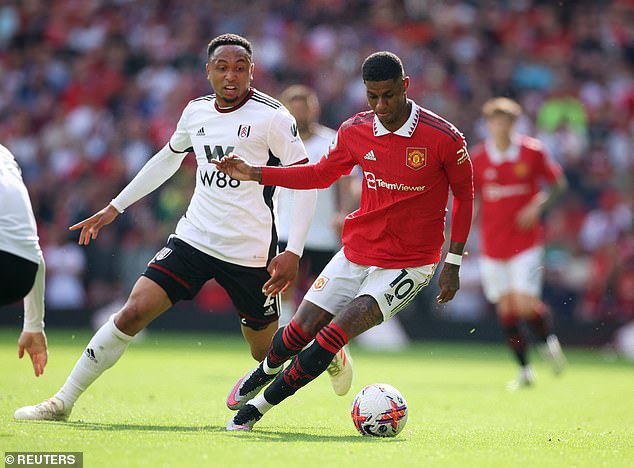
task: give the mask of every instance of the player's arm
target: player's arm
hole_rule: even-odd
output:
[[[559,172],[553,183],[543,188],[532,198],[530,202],[521,209],[517,214],[516,221],[519,228],[524,230],[532,228],[539,220],[543,212],[554,204],[566,190],[568,185],[563,172]]]
[[[167,145],[157,152],[142,168],[130,183],[104,208],[92,216],[70,227],[71,230],[81,229],[79,240],[79,245],[88,245],[91,240],[96,238],[100,229],[110,223],[129,206],[153,191],[170,178],[179,168],[184,158],[192,149],[191,139],[187,127],[189,104],[183,111],[176,128]]]
[[[23,330],[18,341],[18,355],[20,359],[24,356],[25,351],[29,354],[36,377],[42,375],[47,362],[48,355],[47,350],[47,342],[44,330],[44,316],[45,264],[43,256],[40,260],[33,287],[30,292],[24,297],[24,317]]]
[[[437,298],[437,303],[444,303],[452,300],[460,286],[459,281],[459,273],[464,247],[470,230],[473,212],[473,201],[474,197],[473,186],[473,169],[466,145],[463,141],[463,146],[452,150],[444,162],[444,168],[448,178],[453,197],[451,220],[450,245],[439,278],[440,293]]]
[[[179,168],[186,154],[173,151],[168,144],[153,156],[143,167],[130,183],[104,208],[92,216],[70,227],[70,231],[80,229],[79,245],[88,245],[91,240],[96,239],[101,228],[109,224],[129,206],[145,196],[155,190],[171,177]]]

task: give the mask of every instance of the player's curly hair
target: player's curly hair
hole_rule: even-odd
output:
[[[402,63],[399,57],[393,53],[386,51],[381,51],[372,54],[365,59],[362,66],[362,75],[363,81],[380,81],[391,80],[404,77],[404,71]]]
[[[218,36],[210,41],[207,48],[207,54],[208,60],[216,49],[221,46],[226,45],[234,45],[242,47],[247,51],[249,58],[253,57],[252,56],[252,47],[250,42],[245,38],[239,35],[230,33],[226,33]]]

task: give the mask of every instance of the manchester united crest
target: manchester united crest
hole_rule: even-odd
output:
[[[406,165],[410,168],[414,170],[418,170],[426,166],[427,160],[427,148],[413,147],[408,147],[406,151],[407,155],[406,160]]]
[[[526,177],[528,175],[529,169],[528,165],[524,162],[519,162],[514,165],[513,169],[516,176],[522,178]]]
[[[315,281],[312,286],[312,290],[318,291],[322,290],[326,284],[329,280],[329,278],[322,275],[315,280]]]

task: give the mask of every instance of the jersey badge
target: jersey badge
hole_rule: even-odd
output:
[[[524,162],[519,162],[515,164],[513,169],[516,176],[522,178],[526,177],[528,175],[529,169],[528,165]]]
[[[164,247],[157,253],[153,260],[155,262],[157,262],[164,259],[172,253],[172,249],[168,248],[169,247]]]
[[[411,169],[415,170],[419,170],[426,166],[427,160],[427,148],[415,147],[408,147],[406,150],[407,155],[406,160],[406,165]]]
[[[319,291],[323,289],[329,280],[329,278],[322,275],[317,278],[313,284],[312,289],[316,291]]]
[[[251,127],[250,125],[240,125],[238,129],[238,137],[241,141],[245,139],[250,135]]]

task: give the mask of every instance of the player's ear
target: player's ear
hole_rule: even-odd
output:
[[[207,78],[210,79],[210,65],[208,60],[205,65],[206,75],[207,73]]]
[[[405,76],[403,79],[403,83],[404,91],[407,91],[409,86],[410,81],[410,77],[409,76]]]
[[[249,72],[250,78],[249,76],[251,82],[253,79],[254,68],[255,66],[254,62],[251,62],[250,67],[250,74]]]

